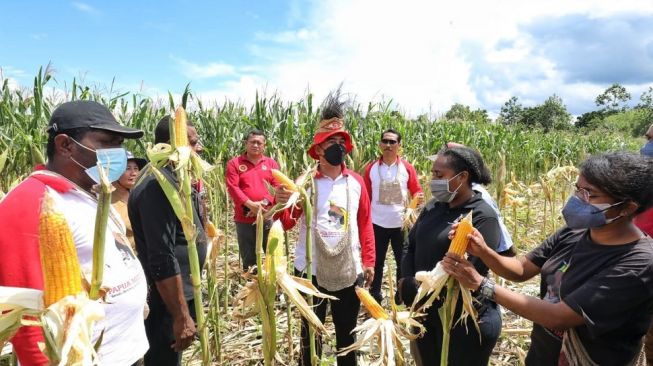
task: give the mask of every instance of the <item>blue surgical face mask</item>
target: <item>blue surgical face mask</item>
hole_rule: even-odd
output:
[[[458,173],[453,177],[449,179],[437,179],[431,180],[430,184],[430,188],[433,198],[437,201],[441,202],[450,203],[455,197],[462,183],[453,191],[450,191],[449,186],[449,182],[461,173]]]
[[[108,178],[109,182],[113,182],[118,180],[123,175],[126,170],[127,164],[127,154],[125,148],[108,148],[95,150],[83,145],[76,140],[72,139],[74,141],[80,146],[87,150],[95,153],[97,158],[97,162],[102,166]],[[77,161],[71,156],[71,160],[81,167],[85,169],[86,174],[97,183],[101,181],[97,164],[90,167],[85,167]]]
[[[640,149],[641,156],[642,155],[649,156],[649,157],[653,157],[653,140],[649,141]]]
[[[612,204],[592,204],[584,201],[573,194],[567,202],[562,210],[563,216],[568,227],[574,229],[578,229],[599,227],[610,223],[622,217],[621,215],[611,219],[607,219],[605,215],[605,211],[612,207],[623,203],[623,201]]]

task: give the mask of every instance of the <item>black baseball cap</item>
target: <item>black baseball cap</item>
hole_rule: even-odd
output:
[[[108,108],[103,105],[93,101],[78,100],[80,101],[65,102],[55,109],[51,116],[47,130],[50,134],[56,134],[67,130],[86,127],[97,130],[102,130],[115,133],[127,139],[137,139],[143,137],[143,131],[138,129],[130,128],[119,124]]]

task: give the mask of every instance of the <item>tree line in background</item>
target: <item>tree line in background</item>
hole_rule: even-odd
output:
[[[615,82],[595,98],[596,110],[587,112],[577,117],[575,121],[564,105],[562,98],[554,94],[548,98],[541,104],[531,107],[524,107],[516,96],[511,97],[502,107],[496,122],[508,125],[541,128],[545,130],[562,130],[574,128],[584,130],[605,130],[624,133],[633,136],[641,136],[653,121],[653,87],[649,87],[640,97],[639,103],[633,107],[629,106],[632,97],[625,87]],[[487,123],[491,121],[486,110],[482,109],[473,110],[468,106],[456,102],[444,115],[444,119],[459,121],[473,121]]]

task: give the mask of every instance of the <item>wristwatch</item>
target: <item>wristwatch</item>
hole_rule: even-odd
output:
[[[478,289],[480,295],[487,299],[494,301],[495,293],[494,286],[495,288],[495,282],[492,278],[485,277],[482,281]]]

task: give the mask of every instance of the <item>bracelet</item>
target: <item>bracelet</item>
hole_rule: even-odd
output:
[[[485,277],[482,281],[478,289],[478,291],[482,297],[486,298],[486,299],[494,301],[495,295],[495,291],[494,289],[495,285],[495,281],[487,277]]]

